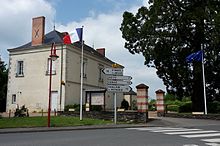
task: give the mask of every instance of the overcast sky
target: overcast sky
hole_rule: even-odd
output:
[[[165,90],[162,81],[157,76],[154,68],[149,68],[144,65],[144,57],[137,54],[133,55],[129,53],[127,49],[124,48],[124,41],[120,30],[119,30],[122,20],[123,11],[128,11],[136,13],[139,7],[148,5],[146,0],[0,0],[0,33],[1,31],[0,40],[0,54],[3,60],[7,63],[8,61],[8,54],[7,49],[17,47],[27,43],[31,41],[31,27],[33,17],[44,16],[46,17],[46,33],[52,31],[55,23],[56,30],[61,32],[66,31],[71,33],[78,27],[84,26],[84,37],[85,43],[96,48],[106,48],[106,55],[109,59],[125,66],[124,75],[133,76],[132,80],[133,84],[131,85],[134,91],[136,91],[135,86],[141,83],[143,83],[149,86],[149,94],[150,98],[155,98],[155,91],[159,89]]]

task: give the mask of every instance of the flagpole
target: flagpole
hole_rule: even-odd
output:
[[[82,28],[82,32],[81,47],[81,80],[80,95],[80,120],[82,120],[82,116],[83,116],[82,112],[83,112],[82,108],[83,100],[83,53],[84,47],[83,49],[84,44],[83,37],[83,25]]]
[[[204,64],[204,47],[203,49],[204,45],[202,44],[201,43],[202,57],[202,67],[203,81],[204,95],[204,103],[205,111],[205,115],[207,115],[207,108],[206,95],[206,88],[205,77]]]

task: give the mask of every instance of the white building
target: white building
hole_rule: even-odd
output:
[[[17,106],[25,105],[30,111],[48,111],[49,79],[49,68],[51,44],[55,41],[58,59],[52,63],[52,87],[51,110],[64,110],[65,105],[75,104],[79,104],[80,98],[80,75],[81,53],[81,45],[79,41],[72,44],[65,45],[63,42],[63,33],[54,30],[45,35],[44,36],[45,21],[45,17],[33,18],[32,29],[32,41],[22,46],[12,49],[8,49],[9,53],[9,74],[7,100],[6,111],[15,110]],[[85,44],[84,48],[83,71],[84,69],[83,80],[83,104],[88,103],[91,105],[101,105],[105,110],[113,109],[113,94],[106,91],[106,78],[102,71],[104,68],[111,67],[114,62],[105,57],[105,49],[103,48],[95,50]],[[118,108],[123,98],[123,94],[118,94],[117,103]]]

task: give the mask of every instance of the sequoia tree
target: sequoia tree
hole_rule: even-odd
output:
[[[145,58],[145,64],[149,67],[156,67],[158,77],[162,79],[168,93],[176,94],[180,99],[184,96],[191,96],[193,111],[203,111],[204,107],[203,89],[202,66],[201,62],[194,61],[191,63],[186,63],[186,57],[192,53],[199,51],[202,47],[204,51],[204,57],[207,97],[209,101],[216,100],[220,100],[220,95],[219,91],[220,85],[219,83],[220,79],[220,52],[219,54],[220,46],[220,0],[162,0],[149,0],[149,7],[141,7],[136,14],[128,12],[124,12],[123,17],[123,21],[121,25],[122,36],[126,40],[125,47],[131,54],[142,53]]]

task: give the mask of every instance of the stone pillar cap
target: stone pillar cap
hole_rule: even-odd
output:
[[[138,89],[148,89],[150,87],[144,84],[140,84],[135,87]]]
[[[160,89],[155,92],[156,94],[161,93],[165,94],[163,93],[166,93],[162,90]]]

